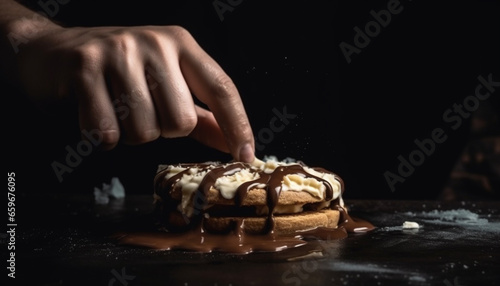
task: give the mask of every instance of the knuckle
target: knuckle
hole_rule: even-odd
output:
[[[97,45],[88,43],[90,44],[85,44],[78,47],[73,50],[70,55],[70,61],[75,68],[75,72],[80,75],[93,74],[100,69],[102,63],[101,60],[101,53],[100,49]]]
[[[113,34],[106,39],[107,43],[107,44],[114,53],[118,53],[119,55],[126,54],[135,49],[136,47],[136,42],[134,36],[129,32],[125,30],[120,30]]]
[[[187,136],[194,130],[197,124],[197,117],[195,113],[191,114],[183,114],[183,116],[179,118],[175,118],[170,120],[163,126],[162,131],[162,136],[168,138],[180,137]]]
[[[134,35],[133,36],[130,32],[120,31],[108,37],[105,41],[107,64],[108,68],[116,72],[120,72],[121,69],[129,69],[133,67],[133,62],[137,58],[133,56],[136,55],[138,50],[137,47],[138,43]]]
[[[234,84],[231,78],[225,74],[221,73],[214,78],[213,84],[211,87],[211,92],[212,96],[217,97],[223,99],[231,97],[236,95],[237,94],[235,85]]]
[[[191,36],[188,30],[181,26],[177,25],[172,25],[168,27],[169,32],[173,35],[180,38],[189,37]]]
[[[172,42],[176,44],[179,48],[184,47],[192,46],[196,41],[188,30],[181,26],[174,25],[172,26],[168,26],[166,32]]]
[[[164,46],[164,38],[160,32],[159,34],[156,30],[150,29],[142,29],[138,35],[138,40],[143,43],[145,43],[152,49],[157,51],[161,51]]]
[[[101,140],[100,145],[104,147],[104,149],[110,149],[117,145],[119,141],[119,132],[115,130],[101,130]]]

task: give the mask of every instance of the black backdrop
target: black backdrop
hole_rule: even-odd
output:
[[[257,156],[273,155],[281,159],[291,157],[312,166],[322,166],[339,174],[346,182],[345,198],[388,199],[432,199],[437,197],[466,142],[470,120],[465,120],[454,130],[443,118],[444,112],[474,93],[480,75],[500,81],[498,54],[500,33],[498,1],[348,1],[174,1],[135,1],[129,5],[121,1],[84,1],[70,0],[59,3],[53,19],[69,26],[132,25],[181,25],[190,31],[206,51],[216,59],[237,85],[246,107],[259,146]],[[186,138],[162,139],[139,146],[120,146],[109,152],[94,152],[84,157],[59,183],[51,166],[54,161],[64,163],[70,148],[75,149],[81,141],[75,115],[50,117],[40,113],[28,105],[17,92],[4,83],[4,98],[8,98],[7,140],[8,169],[16,171],[19,189],[29,192],[90,192],[115,176],[119,177],[128,193],[152,193],[152,177],[158,164],[213,160],[228,161],[230,157]],[[395,184],[392,191],[384,176],[385,172],[397,174],[401,156],[408,161],[411,152],[419,149],[414,141],[428,139],[436,128],[442,129],[447,139],[422,158],[423,163],[412,170],[404,181]],[[285,111],[290,117],[282,131],[269,133],[269,124],[273,117]],[[377,23],[372,11],[382,16],[388,5],[394,13],[383,25]],[[341,45],[354,49],[357,43],[364,46],[350,55],[350,64],[341,49]],[[369,43],[363,42],[355,28],[366,29],[371,35]],[[482,103],[498,105],[498,90]],[[37,1],[32,1],[34,10],[43,10]]]

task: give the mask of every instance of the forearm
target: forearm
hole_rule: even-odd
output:
[[[13,0],[0,0],[0,62],[2,63],[0,67],[0,74],[5,78],[11,80],[15,79],[16,67],[16,59],[19,53],[22,52],[23,45],[53,30],[61,27],[46,17],[34,11],[33,11]]]

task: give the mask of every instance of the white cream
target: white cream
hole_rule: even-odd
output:
[[[326,187],[323,183],[313,178],[306,178],[302,176],[294,174],[284,176],[282,183],[282,191],[305,191],[318,198],[323,198]],[[338,198],[341,194],[341,186],[339,181],[335,179],[334,175],[330,173],[323,173],[308,167],[304,166],[304,170],[308,173],[325,180],[330,184],[333,192],[333,199]],[[298,163],[290,162],[282,162],[278,161],[273,157],[269,157],[271,158],[265,161],[257,159],[251,164],[266,173],[271,173],[280,166],[290,166]]]
[[[242,169],[230,175],[222,176],[216,180],[214,186],[225,199],[234,199],[237,189],[241,184],[261,178],[256,170],[270,174],[277,168],[281,166],[288,166],[298,164],[293,162],[281,162],[274,159],[269,159],[265,161],[257,159],[251,164],[255,169]],[[203,179],[210,169],[202,171],[196,167],[191,167],[185,175],[177,182],[177,186],[181,187],[182,199],[178,209],[188,216],[193,215],[194,195]],[[281,191],[286,192],[290,191],[297,192],[306,192],[319,199],[324,198],[327,187],[323,182],[311,177],[307,177],[301,174],[288,174],[283,177]],[[333,196],[332,200],[339,198],[340,205],[343,205],[340,182],[336,180],[334,175],[330,173],[323,173],[308,167],[302,166],[307,173],[327,181],[333,191]],[[158,169],[169,169],[165,177],[168,179],[188,169],[184,167],[171,165],[171,166],[160,165]],[[275,213],[297,213],[302,211],[303,205],[293,205],[291,206],[276,206]],[[267,207],[258,209],[258,212],[263,213],[268,212]],[[257,188],[264,188],[266,185],[258,185]],[[210,167],[216,167],[215,161]]]
[[[217,179],[214,186],[221,194],[224,198],[229,199],[233,199],[235,195],[236,191],[239,186],[245,182],[256,180],[260,177],[258,173],[252,172],[248,169],[243,169],[231,175],[223,176]]]
[[[193,206],[194,202],[194,194],[198,189],[201,182],[207,173],[209,171],[205,170],[200,172],[200,168],[192,167],[183,175],[177,183],[176,186],[180,186],[181,190],[182,196],[181,204],[179,206],[180,210],[189,217],[193,214],[194,210]],[[188,169],[183,167],[177,166],[170,166],[166,176],[167,179],[172,177]]]
[[[282,192],[291,191],[295,191],[297,192],[304,191],[308,193],[317,198],[322,199],[324,195],[326,187],[323,183],[313,178],[307,178],[297,174],[288,174],[290,175],[285,175],[282,182],[282,186],[281,190]]]

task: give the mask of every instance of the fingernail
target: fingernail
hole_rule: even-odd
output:
[[[248,143],[244,145],[243,146],[240,150],[239,155],[239,161],[250,163],[253,162],[254,158],[255,158],[254,153],[254,151],[251,144]]]

